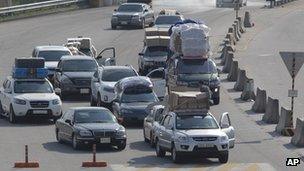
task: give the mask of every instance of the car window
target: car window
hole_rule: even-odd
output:
[[[100,109],[96,110],[89,109],[87,110],[76,110],[74,115],[75,123],[115,123],[117,122],[113,114],[108,110],[104,109]]]
[[[181,22],[182,20],[181,16],[169,16],[171,15],[165,16],[166,15],[157,17],[156,21],[155,22],[156,25],[172,25],[178,22]]]
[[[186,130],[189,129],[217,129],[219,128],[216,122],[212,116],[208,115],[185,115],[182,113],[176,116],[176,129]]]
[[[72,111],[70,110],[66,111],[63,115],[62,118],[65,122],[66,118],[67,120],[69,116],[69,113]]]
[[[222,125],[225,125],[230,126],[230,121],[228,115],[227,115],[224,117],[223,118],[221,122]]]
[[[6,89],[6,85],[8,80],[5,80],[3,83],[3,88]]]
[[[159,109],[155,112],[154,119],[156,121],[161,121],[163,114],[162,113],[164,109]]]
[[[135,76],[137,75],[134,71],[133,69],[123,69],[119,68],[117,69],[107,69],[103,70],[102,74],[101,75],[102,81],[111,82],[116,82],[124,78],[129,77]]]
[[[143,7],[140,5],[136,5],[136,4],[134,5],[121,5],[118,9],[119,12],[141,12],[143,11]]]
[[[171,116],[167,115],[165,119],[164,118],[164,122],[163,125],[167,128],[169,125],[170,120]]]
[[[61,57],[67,55],[71,55],[69,51],[58,51],[52,50],[50,51],[40,51],[38,55],[38,57],[41,57],[45,59],[45,61],[59,61]]]
[[[148,77],[151,78],[164,78],[164,71],[162,70],[155,70],[155,71],[151,73]]]
[[[14,92],[17,93],[53,93],[53,89],[50,84],[46,81],[15,81],[14,86]]]
[[[134,93],[130,94],[132,93],[125,94],[127,93],[123,93],[121,97],[121,101],[122,103],[126,103],[143,102],[157,102],[158,100],[157,95],[156,97],[155,93],[151,92],[152,93]]]

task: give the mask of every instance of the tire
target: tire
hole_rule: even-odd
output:
[[[225,152],[225,153],[220,154],[218,158],[219,162],[222,163],[227,163],[228,161],[229,156],[229,152]]]
[[[179,152],[177,152],[175,146],[173,145],[171,153],[171,156],[174,163],[180,163],[181,161],[181,156]]]
[[[56,139],[59,143],[63,143],[63,141],[60,137],[58,133],[59,131],[60,130],[56,129]]]
[[[0,118],[3,118],[4,117],[4,113],[5,113],[2,107],[2,104],[0,100]]]
[[[220,102],[220,97],[215,97],[217,98],[213,98],[213,103],[214,105],[218,105]]]
[[[153,149],[155,146],[155,144],[154,139],[151,131],[150,136],[150,145]]]
[[[9,122],[12,123],[17,123],[17,117],[16,117],[12,106],[10,106],[9,118]]]
[[[80,144],[77,142],[76,138],[77,137],[73,135],[72,138],[72,145],[73,149],[78,150],[80,148]]]
[[[117,149],[120,151],[124,150],[126,147],[126,141],[124,141],[124,143],[117,145]]]
[[[90,106],[97,106],[97,103],[94,99],[92,93],[91,95],[90,102]]]
[[[145,130],[143,128],[143,132],[144,140],[146,143],[149,143],[149,139],[147,139],[145,134]]]
[[[99,94],[98,94],[96,106],[101,107],[105,106],[104,105],[102,101],[101,102],[101,98]]]
[[[146,26],[145,19],[143,19],[140,27],[141,29],[145,29]]]
[[[111,29],[115,30],[117,27],[116,25],[111,24]]]
[[[155,150],[156,148],[156,153],[157,157],[165,157],[166,153],[167,152],[162,149],[162,148],[159,144],[158,140],[156,140],[156,146]]]

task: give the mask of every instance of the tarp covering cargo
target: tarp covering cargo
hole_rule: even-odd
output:
[[[118,84],[120,84],[119,86],[121,90],[117,90],[120,91],[122,91],[127,94],[132,94],[141,93],[152,92],[153,90],[153,85],[149,78],[148,77],[140,76],[133,76],[135,77],[130,77],[122,79]]]
[[[209,31],[210,31],[209,27],[204,24],[188,23],[184,24],[179,24],[172,27],[172,33],[170,37],[170,50],[176,53],[181,54],[181,57],[185,59],[205,59],[209,57],[210,56],[210,52]]]
[[[206,93],[194,91],[180,92],[171,91],[169,94],[168,102],[168,106],[169,110],[173,111],[176,110],[186,110],[197,109],[208,110],[209,108],[209,98],[207,94]]]

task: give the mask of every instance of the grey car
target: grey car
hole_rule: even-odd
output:
[[[247,4],[247,0],[216,0],[216,7],[234,7],[237,5],[235,4],[239,4],[240,7],[248,5]]]
[[[57,121],[55,125],[55,132],[57,141],[61,143],[65,141],[72,143],[73,149],[78,149],[82,145],[99,144],[116,146],[118,150],[123,150],[126,146],[126,138],[127,140],[126,132],[124,127],[117,122],[119,122],[113,115],[109,110],[101,107],[74,107],[76,108],[71,108],[63,114],[63,116],[59,119]]]
[[[142,3],[125,3],[121,5],[120,4],[119,8],[114,10],[111,21],[111,28],[116,30],[117,26],[136,26],[141,28],[145,28],[147,25],[152,26],[154,23],[154,12],[150,6],[146,4]]]
[[[96,60],[91,57],[87,56],[65,56],[60,59],[60,60],[54,76],[54,87],[56,88],[60,88],[61,92],[61,98],[65,98],[66,95],[73,94],[79,94],[83,95],[90,94],[91,90],[91,80],[94,73],[97,70],[98,66]]]

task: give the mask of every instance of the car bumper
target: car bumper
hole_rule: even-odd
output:
[[[96,137],[90,137],[92,138],[86,137],[87,138],[83,137],[77,137],[77,142],[78,142],[82,144],[96,144],[111,145],[119,145],[125,143],[127,139],[125,135],[125,137],[114,137],[110,138],[111,140],[111,142],[109,143],[101,143],[99,139],[103,137],[98,138]]]
[[[119,26],[141,26],[143,21],[141,20],[112,20],[111,23],[112,25]]]
[[[13,109],[16,116],[23,117],[37,117],[54,118],[58,118],[61,116],[62,112],[62,108],[61,104],[59,105],[51,105],[50,103],[49,107],[45,108],[33,108],[29,106],[31,105],[23,105],[13,104]]]
[[[68,86],[64,85],[66,86],[61,86],[61,93],[64,94],[72,94],[76,93],[77,94],[89,95],[91,92],[91,88],[87,86],[82,86],[84,87],[78,86],[74,86],[72,85]]]
[[[143,121],[147,115],[145,114],[122,114],[120,117],[122,118],[124,122],[143,122]]]
[[[228,151],[229,147],[229,143],[228,141],[224,142],[218,142],[218,140],[215,142],[203,142],[205,141],[199,142],[192,141],[189,143],[185,143],[175,142],[175,147],[178,152],[183,152],[188,153],[199,154],[204,155],[205,153],[208,154],[218,154],[221,152]],[[207,144],[209,146],[204,146]]]

